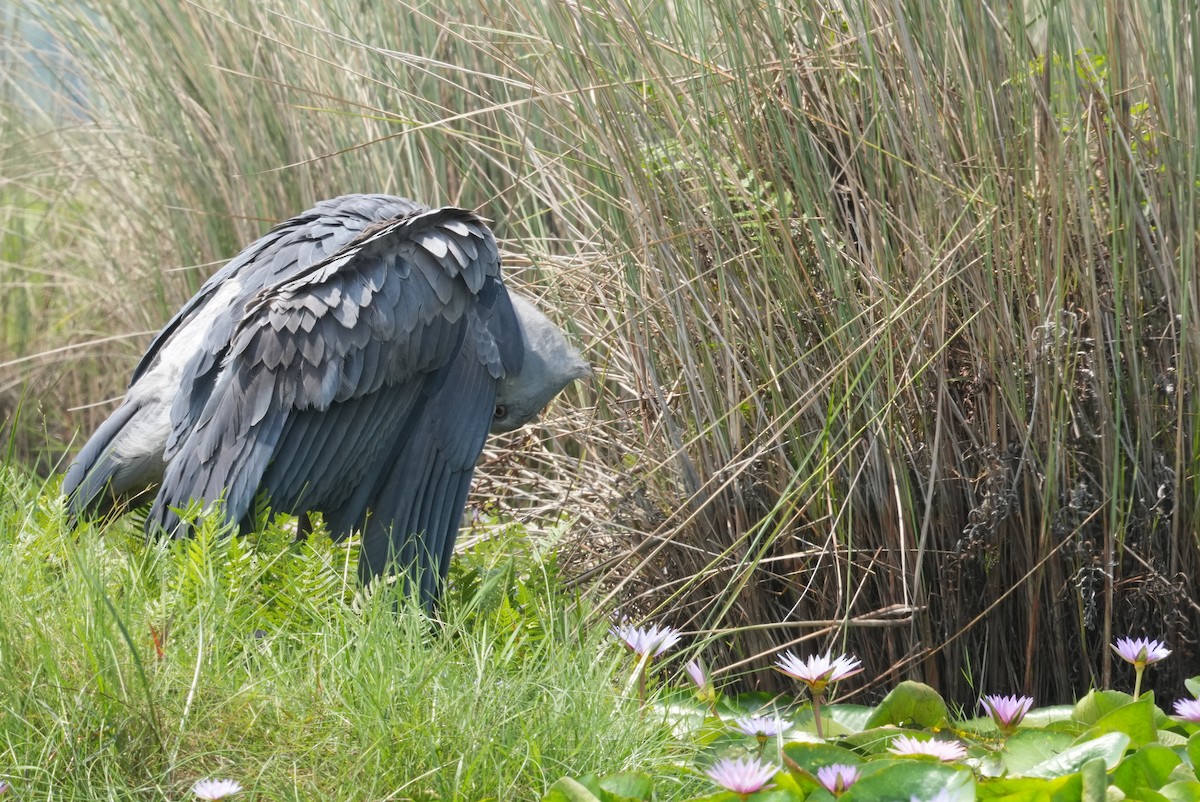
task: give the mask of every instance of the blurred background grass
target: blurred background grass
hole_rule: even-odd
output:
[[[655,3],[514,1],[508,4],[250,0],[9,2],[0,16],[5,77],[0,85],[0,405],[13,456],[48,473],[109,410],[149,337],[217,265],[276,221],[342,192],[389,192],[482,210],[504,242],[514,283],[528,287],[588,352],[597,381],[570,389],[541,426],[495,443],[486,455],[471,504],[530,523],[573,518],[558,557],[565,573],[607,605],[689,629],[724,675],[767,690],[779,679],[763,668],[779,648],[850,650],[865,660],[875,690],[914,676],[968,705],[982,692],[1025,691],[1050,704],[1111,680],[1115,635],[1164,637],[1178,656],[1148,678],[1169,699],[1200,659],[1197,515],[1197,110],[1198,18],[1190,2],[960,2],[945,0]]]

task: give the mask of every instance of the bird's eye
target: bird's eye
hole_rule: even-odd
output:
[[[502,404],[495,406],[494,417],[497,419],[502,419],[507,417],[507,407]]]

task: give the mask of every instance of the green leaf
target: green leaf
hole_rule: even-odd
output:
[[[1188,741],[1187,735],[1159,728],[1157,741],[1162,745],[1170,747],[1181,747],[1186,745]]]
[[[837,799],[842,802],[893,800],[931,799],[944,789],[948,802],[968,802],[975,799],[975,784],[973,775],[967,770],[939,763],[910,760],[885,760],[862,764],[863,774],[855,784]]]
[[[1094,690],[1077,702],[1073,710],[1073,718],[1085,726],[1090,726],[1096,723],[1104,716],[1133,702],[1133,697],[1129,694],[1117,691],[1100,691]]]
[[[748,802],[801,802],[805,797],[792,791],[778,788],[773,788],[760,791],[750,795],[747,798]],[[735,797],[740,800],[742,797]]]
[[[1119,763],[1130,741],[1129,735],[1119,732],[1113,732],[1074,746],[1059,754],[1038,764],[1025,772],[1025,776],[1049,778],[1063,776],[1077,772],[1091,759],[1102,758],[1107,768],[1112,769]]]
[[[1035,766],[1046,761],[1048,757],[1058,754],[1070,748],[1074,742],[1074,737],[1067,733],[1036,729],[1020,729],[1006,740],[999,754],[1000,761],[1009,775],[1023,775]]]
[[[1082,782],[1081,789],[1081,802],[1106,802],[1108,787],[1105,760],[1101,757],[1097,756],[1086,761],[1080,768],[1080,774]]]
[[[796,776],[788,771],[785,759],[785,766],[784,770],[777,773],[774,780],[774,789],[785,791],[792,796],[799,799],[804,799],[807,792],[797,781]]]
[[[850,750],[832,744],[822,743],[794,742],[786,744],[783,750],[785,758],[792,761],[804,770],[814,773],[821,767],[839,763],[849,765],[857,765],[863,762],[861,756]]]
[[[689,802],[801,802],[805,799],[803,795],[790,790],[772,788],[757,792],[745,797],[730,791],[720,791],[713,794],[689,799]]]
[[[1058,705],[1032,709],[1027,713],[1022,722],[1024,726],[1033,727],[1045,727],[1056,723],[1069,722],[1074,719],[1074,707],[1069,705]]]
[[[1200,699],[1200,676],[1184,679],[1185,686],[1193,698]]]
[[[1005,802],[1078,802],[1081,798],[1082,779],[1077,772],[1067,776],[1050,779],[1030,778],[1006,778],[980,784],[977,791],[977,800],[1001,800]]]
[[[817,785],[806,795],[802,794],[796,797],[805,801],[803,802],[837,802],[837,797],[822,786]]]
[[[1135,789],[1159,789],[1167,782],[1173,769],[1182,763],[1182,759],[1173,750],[1158,744],[1148,744],[1125,758],[1113,773],[1111,782],[1127,794],[1132,794]]]
[[[1091,740],[1108,733],[1119,732],[1128,735],[1135,746],[1142,746],[1157,741],[1157,730],[1155,724],[1155,713],[1157,709],[1148,695],[1140,699],[1111,710],[1100,717],[1077,741],[1081,743],[1086,740]]]
[[[948,714],[946,704],[940,695],[931,687],[922,683],[911,681],[904,681],[891,691],[877,707],[866,723],[865,729],[887,725],[901,726],[907,724],[928,728],[936,728],[946,724]]]
[[[1187,753],[1192,766],[1198,771],[1200,771],[1200,732],[1196,732],[1188,739],[1187,746]]]
[[[643,773],[623,772],[598,777],[592,773],[576,778],[562,778],[550,787],[542,802],[645,802],[653,797],[653,782],[651,777]]]
[[[1195,800],[1200,799],[1200,782],[1190,781],[1178,781],[1167,784],[1160,789],[1161,795],[1172,802],[1195,802]]]
[[[606,802],[625,802],[625,800],[647,800],[651,798],[653,791],[653,782],[651,777],[643,773],[623,772],[602,776],[599,781],[599,786],[605,794],[601,797]]]
[[[543,798],[543,802],[600,802],[602,801],[585,786],[575,779],[564,777],[554,783]]]
[[[1137,795],[1126,798],[1140,802],[1170,802],[1169,798],[1165,796],[1160,792],[1152,789],[1143,788],[1138,790]],[[1118,792],[1115,788],[1110,786],[1109,791],[1109,799],[1113,798],[1113,795]]]
[[[867,728],[869,720],[875,712],[875,708],[870,706],[847,704],[835,704],[822,707],[823,720],[827,722],[831,720],[838,725],[847,733],[857,733]]]

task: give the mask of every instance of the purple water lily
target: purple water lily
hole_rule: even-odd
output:
[[[1024,696],[1004,696],[998,695],[986,695],[981,699],[981,703],[988,711],[996,725],[1003,733],[1008,734],[1015,730],[1032,705],[1033,701],[1032,697]]]
[[[1190,722],[1200,723],[1200,700],[1196,699],[1180,699],[1175,702],[1174,709],[1174,714],[1178,717]]]
[[[1167,649],[1164,643],[1157,640],[1142,638],[1119,638],[1112,646],[1113,650],[1124,660],[1135,667],[1135,683],[1133,695],[1135,699],[1140,697],[1140,689],[1143,673],[1146,667],[1165,658],[1171,654],[1171,650]]]
[[[894,755],[903,756],[930,756],[945,762],[950,762],[966,757],[966,747],[961,743],[956,741],[932,739],[924,740],[913,737],[901,735],[894,739],[888,751]]]
[[[639,627],[624,622],[610,627],[610,633],[622,641],[636,654],[640,656],[658,657],[679,642],[681,637],[678,631],[668,626],[660,627],[653,625],[646,627]]]
[[[715,782],[727,789],[741,795],[748,795],[759,791],[774,777],[778,770],[776,766],[764,763],[757,758],[750,758],[724,759],[717,762],[707,773]]]
[[[856,767],[844,764],[833,764],[817,769],[817,779],[830,793],[838,794],[850,788],[858,780],[859,772]]]
[[[775,661],[777,670],[802,682],[808,686],[812,699],[815,729],[818,737],[823,737],[821,714],[821,705],[825,689],[829,684],[839,681],[862,671],[861,661],[846,654],[833,659],[830,653],[810,656],[807,660],[801,660],[788,650]]]
[[[813,692],[822,692],[827,685],[839,681],[862,671],[861,661],[849,655],[843,655],[832,659],[830,654],[810,656],[807,660],[801,660],[789,651],[776,660],[776,669],[806,684]]]
[[[1164,643],[1157,640],[1142,638],[1133,639],[1129,638],[1119,638],[1111,648],[1123,659],[1131,664],[1144,666],[1160,661],[1171,654],[1171,650],[1167,649]]]
[[[786,730],[788,726],[786,722],[775,716],[763,716],[754,715],[750,716],[734,717],[733,722],[734,726],[746,735],[764,738],[774,737]]]

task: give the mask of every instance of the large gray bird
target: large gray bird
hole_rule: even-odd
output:
[[[529,302],[504,288],[496,242],[481,217],[457,208],[431,209],[399,197],[354,194],[328,200],[274,228],[215,273],[154,339],[133,374],[124,402],[89,440],[66,473],[63,486],[72,513],[98,512],[158,488],[146,525],[148,533],[188,534],[177,513],[191,501],[221,502],[227,520],[249,527],[257,496],[278,512],[320,512],[333,538],[363,532],[359,571],[364,583],[392,566],[418,582],[423,604],[433,606],[448,567],[473,471],[488,432],[510,431],[532,420],[564,386],[590,371],[559,330]]]

